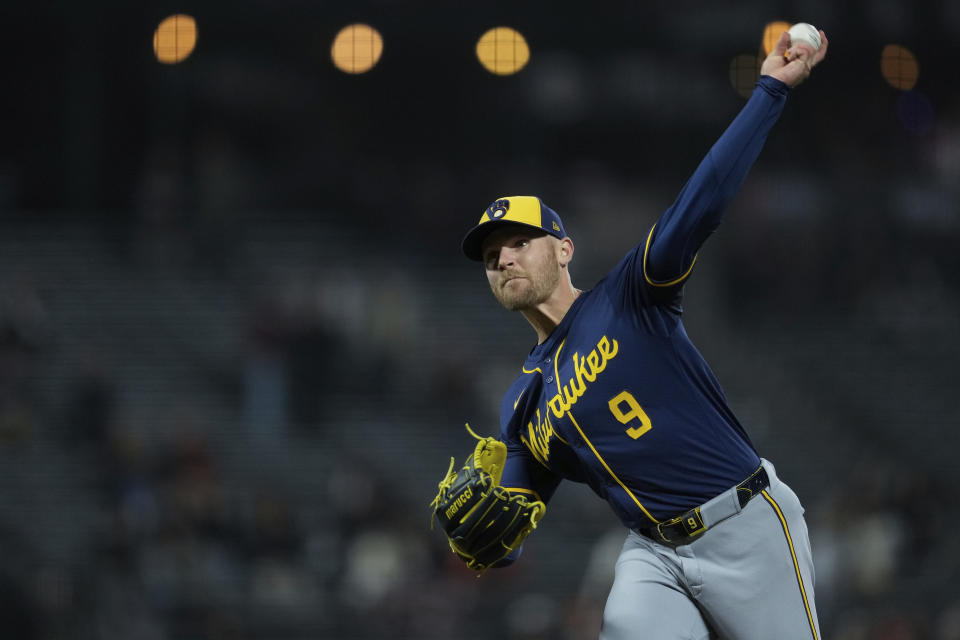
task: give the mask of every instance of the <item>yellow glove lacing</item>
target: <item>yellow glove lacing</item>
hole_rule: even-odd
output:
[[[506,456],[506,448],[504,444],[491,437],[484,438],[475,433],[467,422],[464,427],[478,442],[473,454],[466,459],[464,469],[472,466],[490,474],[494,480],[495,490],[502,491],[509,497],[509,493],[499,485]],[[538,500],[529,504],[531,508],[529,529],[521,532],[509,545],[501,541],[504,551],[501,559],[514,550],[536,527],[546,510],[545,504]],[[433,508],[431,520],[431,530],[436,518],[436,508],[459,474],[454,471],[455,458],[451,457],[447,473],[438,485],[438,493],[429,505]],[[478,564],[473,555],[458,548],[452,541],[448,539],[452,551],[467,560],[467,566],[482,575],[490,567]]]

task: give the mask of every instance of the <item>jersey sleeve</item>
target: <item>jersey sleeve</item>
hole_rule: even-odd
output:
[[[512,494],[522,495],[531,500],[540,500],[546,504],[551,498],[558,486],[561,478],[551,472],[534,458],[522,443],[506,439],[508,449],[507,458],[501,480],[501,485]],[[493,568],[503,568],[511,565],[523,554],[522,544],[493,566]]]
[[[554,493],[561,479],[535,459],[528,449],[520,441],[513,441],[509,438],[504,441],[507,445],[507,456],[500,484],[512,494],[523,495],[531,500],[540,500],[547,503]]]
[[[540,395],[541,377],[525,371],[513,383],[503,397],[500,409],[500,426],[499,439],[507,446],[507,456],[500,484],[511,493],[523,495],[530,499],[548,502],[555,491],[561,479],[559,475],[555,474],[542,462],[536,458],[524,441],[524,416],[531,416]]]
[[[641,255],[642,275],[646,285],[654,287],[671,287],[682,283],[692,271],[698,251],[708,236],[719,226],[725,209],[741,186],[759,154],[772,127],[781,114],[790,87],[770,76],[762,76],[747,103],[706,155],[672,204],[660,217],[637,250]]]

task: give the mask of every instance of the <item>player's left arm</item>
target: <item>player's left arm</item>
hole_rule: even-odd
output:
[[[508,453],[501,481],[502,487],[512,495],[518,495],[532,501],[539,501],[547,505],[560,484],[560,479],[537,461],[523,445],[512,443],[507,440]],[[523,549],[522,543],[492,567],[501,568],[512,564],[521,556]]]
[[[501,480],[502,486],[512,494],[523,495],[532,500],[539,500],[548,504],[560,482],[560,477],[554,474],[542,464],[538,462],[524,445],[506,439],[507,455]]]
[[[434,512],[430,523],[438,522],[445,533],[452,551],[472,569],[482,572],[490,568],[506,566],[518,557],[524,540],[536,527],[546,510],[546,504],[541,498],[541,491],[548,500],[556,484],[538,487],[516,472],[522,460],[508,454],[508,445],[491,437],[482,438],[470,431],[478,441],[472,454],[468,457],[459,471],[454,470],[455,462],[451,460],[450,467],[438,486],[438,492],[431,504]]]
[[[652,286],[670,286],[681,283],[691,271],[698,251],[706,239],[719,225],[726,207],[740,188],[763,146],[770,131],[782,112],[789,90],[807,78],[812,70],[825,57],[828,41],[821,30],[822,46],[816,53],[804,48],[790,48],[790,36],[785,32],[762,65],[760,78],[752,95],[745,106],[705,156],[674,202],[661,216],[649,233],[644,245],[643,268],[645,281]]]

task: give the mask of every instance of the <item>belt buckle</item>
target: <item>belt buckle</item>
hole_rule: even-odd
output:
[[[657,534],[663,542],[670,543],[673,541],[664,534],[663,528],[665,525],[669,525],[677,520],[675,517],[674,519],[669,521],[657,524],[655,530]]]
[[[657,525],[656,529],[657,533],[663,541],[670,543],[678,541],[672,539],[666,535],[663,528],[668,528],[675,529],[678,524],[681,525],[686,538],[692,538],[703,533],[706,529],[700,513],[700,507],[696,507],[682,515]]]

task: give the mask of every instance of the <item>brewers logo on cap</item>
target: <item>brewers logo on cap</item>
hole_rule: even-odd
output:
[[[510,201],[507,199],[499,199],[489,206],[486,212],[491,219],[499,219],[506,215],[510,205]]]
[[[490,232],[507,224],[515,224],[535,228],[558,238],[567,237],[559,215],[535,196],[511,196],[495,200],[484,212],[477,225],[468,232],[462,242],[461,247],[465,255],[472,260],[481,261],[480,249],[483,240]]]

